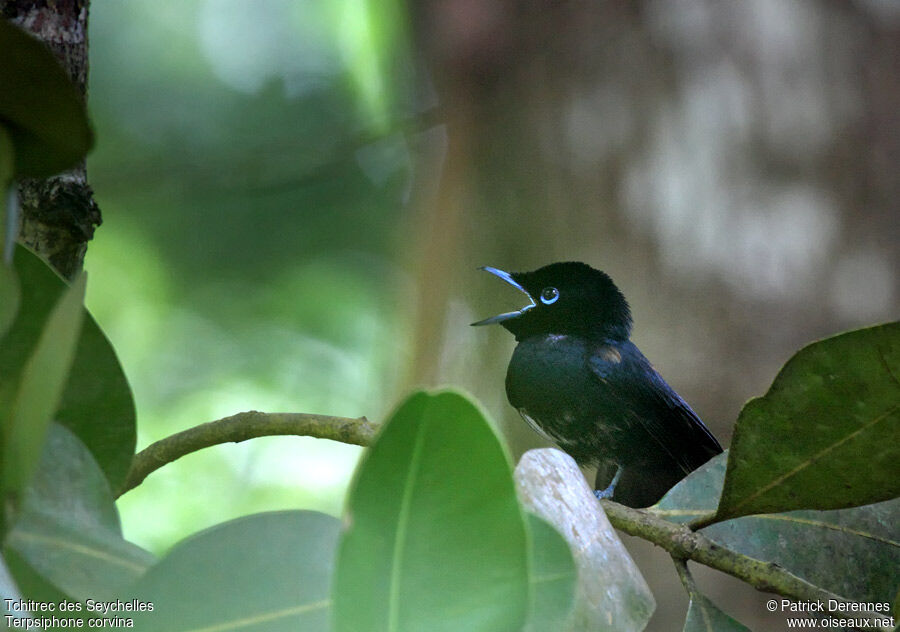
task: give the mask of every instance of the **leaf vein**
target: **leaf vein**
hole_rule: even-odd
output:
[[[18,531],[13,531],[9,537],[10,541],[25,541],[42,542],[56,547],[62,549],[66,549],[85,556],[92,557],[142,573],[146,570],[147,566],[126,559],[120,558],[108,553],[83,544],[79,544],[50,536]]]
[[[571,578],[573,574],[570,572],[563,571],[561,572],[544,574],[534,576],[532,582],[534,584],[546,583]]]
[[[900,406],[894,406],[882,414],[841,439],[808,458],[789,471],[776,478],[770,482],[731,507],[730,512],[734,511],[756,499],[813,464],[821,458],[882,421],[890,417]]]
[[[848,534],[873,540],[885,544],[896,547],[900,547],[900,541],[896,541],[886,537],[871,533],[825,522],[793,516],[777,514],[765,514],[754,517],[762,519],[785,521],[833,530]]]
[[[271,621],[328,607],[331,603],[331,600],[328,599],[292,607],[267,613],[203,627],[201,628],[192,628],[183,632],[222,632],[230,630],[235,630],[247,626]]]
[[[419,424],[411,458],[398,516],[398,523],[395,535],[390,584],[388,619],[388,630],[398,630],[398,625],[400,593],[399,589],[400,577],[400,570],[403,560],[403,548],[407,535],[407,529],[412,503],[412,491],[415,485],[419,470],[425,433],[424,424]]]

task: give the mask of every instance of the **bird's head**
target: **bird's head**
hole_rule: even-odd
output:
[[[516,311],[504,313],[472,324],[476,326],[499,323],[519,340],[542,334],[576,335],[624,340],[629,337],[631,329],[630,309],[624,297],[607,274],[580,262],[562,262],[548,265],[531,272],[510,273],[491,267],[480,268],[505,281],[528,296],[529,304]]]

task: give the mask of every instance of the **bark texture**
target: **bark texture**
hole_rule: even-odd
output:
[[[101,222],[101,213],[93,198],[93,192],[86,180],[86,168],[84,162],[70,170],[46,179],[23,179],[19,184],[20,201],[22,210],[18,241],[33,249],[50,262],[59,273],[70,280],[82,269],[88,241],[93,237],[94,230]],[[29,32],[46,44],[63,67],[85,100],[87,91],[88,59],[87,27],[89,0],[0,0],[0,15]]]

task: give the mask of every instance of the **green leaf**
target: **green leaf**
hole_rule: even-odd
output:
[[[35,347],[24,366],[3,425],[3,443],[2,486],[3,497],[16,497],[25,489],[38,463],[49,424],[62,394],[73,358],[82,322],[86,276],[82,274],[60,298],[50,313]]]
[[[409,397],[392,416],[359,465],[349,496],[344,532],[339,547],[334,594],[334,632],[428,630],[432,632],[465,630],[469,632],[521,630],[529,604],[528,541],[524,516],[516,498],[509,460],[498,438],[483,415],[469,400],[454,392],[440,392],[433,395],[420,392]]]
[[[15,319],[20,303],[20,294],[18,282],[14,271],[0,261],[0,341],[8,329]]]
[[[529,513],[527,517],[531,536],[531,553],[532,561],[530,573],[531,598],[531,607],[525,632],[542,632],[553,629],[562,629],[572,610],[577,572],[568,544],[552,526],[541,518]]]
[[[9,611],[3,605],[4,598],[21,599],[21,594],[10,572],[7,567],[4,556],[0,553],[0,615],[5,614]]]
[[[16,218],[11,217],[12,211],[9,203],[14,174],[14,154],[12,141],[4,126],[0,122],[0,260],[0,265],[6,267],[7,263],[8,231],[11,226],[16,225]],[[13,318],[19,295],[15,296],[16,303],[10,304],[5,304],[2,287],[10,284],[1,277],[4,271],[0,271],[0,338]]]
[[[646,509],[672,522],[685,523],[715,511],[721,494],[729,452],[727,448],[723,453],[712,458],[705,464],[692,472],[666,493],[657,504]],[[709,533],[708,529],[703,533]]]
[[[21,589],[9,570],[9,565],[3,554],[0,554],[0,619],[6,625],[0,629],[12,629],[16,627],[24,630],[30,618],[27,612],[21,607],[19,602],[25,598],[43,600],[48,597],[52,602],[65,597],[61,595],[53,594],[45,591],[36,591],[39,597],[33,597],[31,593]],[[6,600],[13,600],[14,603],[10,603]]]
[[[892,614],[894,618],[898,622],[897,626],[900,626],[900,590],[899,588],[897,594],[894,599],[893,602]],[[897,627],[894,628],[897,629]]]
[[[811,344],[800,351],[783,367],[765,396],[750,401],[742,410],[735,429],[724,486],[717,514],[718,521],[744,515],[803,509],[833,509],[869,504],[900,496],[900,386],[900,321],[843,334]]]
[[[113,490],[117,490],[125,480],[134,452],[136,436],[134,403],[127,380],[111,345],[90,315],[83,309],[84,321],[71,370],[55,419],[75,432],[90,450],[107,477]],[[65,282],[38,257],[19,245],[15,252],[14,265],[22,289],[21,306],[17,317],[7,335],[0,340],[0,411],[10,399],[23,365],[39,337],[44,322],[52,307],[66,288]]]
[[[89,451],[73,433],[59,424],[52,424],[45,443],[39,468],[23,499],[20,517],[7,537],[4,554],[14,553],[36,573],[67,596],[79,600],[112,598],[124,587],[135,582],[154,560],[150,554],[122,538],[119,518],[108,482]],[[22,564],[12,564],[16,578],[23,572]]]
[[[873,602],[890,601],[900,583],[900,498],[889,501],[856,508],[825,511],[800,511],[744,517],[715,524],[703,529],[702,533],[724,547],[760,560],[774,562],[796,575],[827,590],[858,601]],[[682,523],[713,511],[720,493],[726,465],[727,453],[716,457],[675,486],[651,511],[671,521]]]
[[[317,512],[301,511],[281,511],[246,516],[211,528],[194,535],[179,543],[157,564],[151,568],[123,600],[133,597],[153,604],[153,611],[135,616],[135,629],[154,632],[162,630],[209,630],[311,632],[328,630],[330,600],[329,596],[335,551],[340,525],[337,519]]]
[[[91,316],[85,311],[85,323],[79,339],[72,371],[56,416],[57,420],[77,434],[88,446],[103,469],[113,489],[117,490],[126,478],[135,449],[136,437],[135,410],[130,386],[114,351],[109,341]]]
[[[14,579],[19,596],[24,599],[32,599],[37,601],[52,602],[56,603],[72,599],[40,575],[11,547],[5,547],[2,552],[7,564],[10,575]]]
[[[691,598],[684,628],[684,632],[750,632],[749,628],[743,625],[723,612],[711,601],[702,594],[695,593]]]
[[[0,84],[0,125],[5,127],[15,147],[15,167],[17,176],[40,177],[52,175],[72,166],[82,159],[92,145],[92,136],[81,96],[51,53],[43,44],[5,20],[0,20]]]
[[[5,191],[14,178],[15,174],[14,159],[15,161],[14,147],[11,138],[4,125],[0,124],[0,193],[3,193],[5,198]]]

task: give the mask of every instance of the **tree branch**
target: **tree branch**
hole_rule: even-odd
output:
[[[117,497],[139,485],[149,474],[181,457],[204,448],[231,442],[235,443],[258,437],[285,435],[309,436],[362,446],[369,445],[379,426],[369,421],[365,417],[349,418],[297,413],[267,413],[248,411],[191,428],[156,442],[135,455],[127,478]]]
[[[607,500],[600,501],[612,525],[621,531],[648,541],[664,549],[675,558],[685,560],[689,559],[733,576],[761,591],[776,594],[799,601],[824,601],[832,599],[842,603],[856,603],[850,600],[823,589],[794,575],[773,562],[764,562],[733,551],[718,544],[701,533],[692,531],[689,527],[673,523],[640,509],[635,509]],[[865,615],[881,621],[884,613],[866,612]]]

